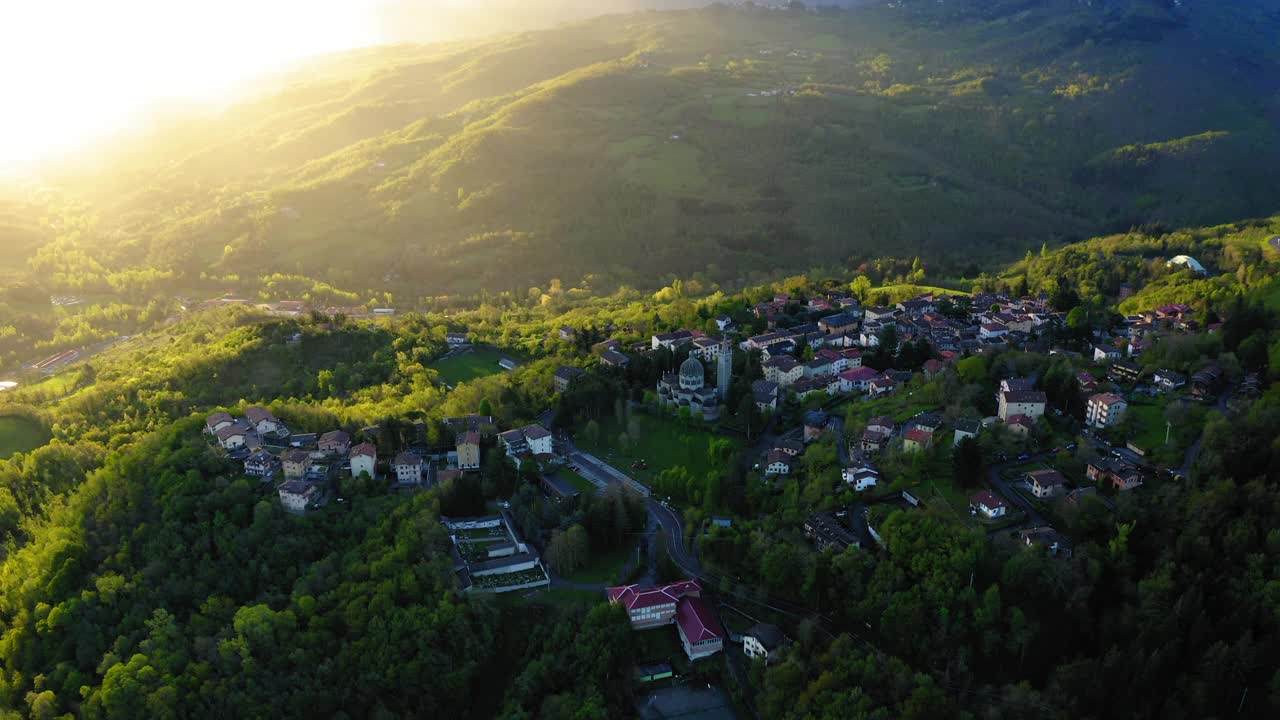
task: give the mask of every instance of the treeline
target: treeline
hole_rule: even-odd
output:
[[[520,624],[518,638],[496,605],[458,596],[435,491],[408,498],[366,497],[301,518],[285,514],[271,496],[208,449],[199,436],[200,418],[193,418],[156,433],[129,451],[112,454],[0,569],[0,614],[5,628],[0,656],[0,703],[14,717],[158,718],[175,717],[490,717],[476,694],[500,697],[507,717],[613,717],[624,711],[631,635],[624,615],[612,609],[550,611],[533,626]],[[500,650],[531,659],[508,677],[484,672],[505,659]],[[575,671],[564,673],[566,652]]]

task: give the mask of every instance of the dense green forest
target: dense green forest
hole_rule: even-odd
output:
[[[307,277],[362,294],[390,292],[409,305],[426,296],[544,287],[553,278],[603,291],[698,274],[735,287],[767,279],[770,271],[891,254],[925,256],[946,272],[968,261],[1016,258],[1025,249],[1145,223],[1199,224],[1274,212],[1278,198],[1270,174],[1279,150],[1274,122],[1276,3],[1058,2],[877,3],[843,11],[714,6],[704,10],[612,16],[544,31],[453,44],[373,49],[326,58],[278,81],[222,115],[187,119],[140,142],[124,142],[48,176],[44,189],[28,189],[57,231],[29,270],[48,292],[92,292],[122,273],[161,273],[133,277],[133,286],[191,289],[214,277],[222,287],[262,288],[258,278],[274,273]]]

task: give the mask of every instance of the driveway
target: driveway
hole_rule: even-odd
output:
[[[1040,460],[1051,453],[1041,453],[1032,456],[1025,460],[1017,461],[1017,460],[989,466],[987,470],[987,479],[992,488],[996,489],[1001,496],[1025,512],[1028,520],[1033,527],[1047,524],[1031,502],[1023,495],[1015,490],[1010,482],[1006,481],[1002,476],[1003,471],[1012,466]]]

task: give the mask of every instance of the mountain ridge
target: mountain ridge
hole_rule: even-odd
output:
[[[110,266],[159,266],[182,275],[298,273],[357,288],[390,285],[424,295],[521,288],[591,276],[604,285],[657,286],[667,276],[700,274],[741,285],[765,270],[894,254],[917,254],[940,266],[973,254],[1008,260],[1025,249],[1146,223],[1195,224],[1270,213],[1280,200],[1265,182],[1265,159],[1277,157],[1277,132],[1266,123],[1275,101],[1254,94],[1257,72],[1222,78],[1230,59],[1249,49],[1223,50],[1219,26],[1240,12],[1270,23],[1266,10],[1136,2],[1091,9],[1074,2],[1013,2],[939,10],[920,4],[821,13],[726,7],[605,17],[551,29],[437,46],[403,46],[324,59],[321,81],[293,80],[278,92],[189,129],[158,135],[146,155],[111,165],[123,183],[68,181],[69,197],[88,197],[114,238],[131,237],[124,250],[104,238],[96,243]],[[1191,139],[1195,153],[1151,154],[1141,164],[1118,150]],[[1153,15],[1158,34],[1133,38],[1112,29]],[[1195,64],[1188,50],[1203,47],[1227,54]],[[362,248],[360,269],[345,264],[354,243]],[[1254,62],[1277,68],[1265,49]]]

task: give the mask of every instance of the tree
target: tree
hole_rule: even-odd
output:
[[[599,442],[600,434],[600,426],[594,419],[587,422],[583,430],[583,438],[589,446],[595,446]]]
[[[978,355],[974,355],[963,359],[958,362],[956,366],[957,373],[961,380],[968,384],[981,384],[985,383],[988,377],[988,368],[986,359],[982,356]]]
[[[487,397],[480,400],[478,408],[478,414],[482,416],[492,416],[493,412],[492,405]]]
[[[865,302],[869,293],[872,289],[872,285],[869,279],[864,275],[858,275],[850,284],[850,289],[854,296],[861,302]]]
[[[965,488],[976,486],[982,473],[982,455],[980,446],[974,437],[965,437],[952,449],[952,463],[955,482]]]

